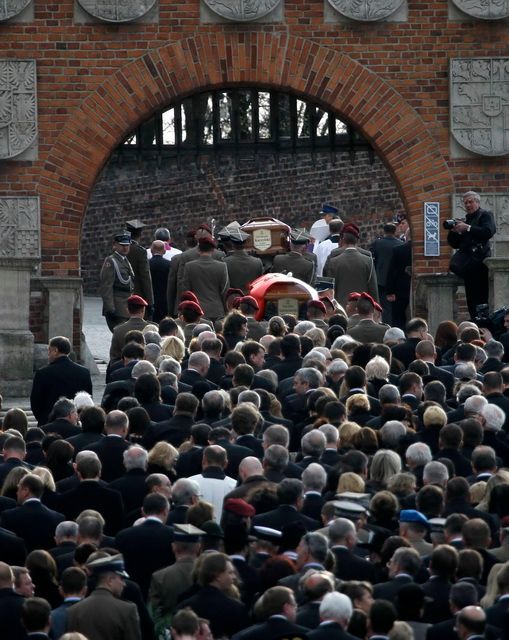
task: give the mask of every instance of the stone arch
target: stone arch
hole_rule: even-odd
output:
[[[439,201],[444,214],[448,213],[453,185],[452,177],[435,141],[419,115],[389,83],[348,56],[308,40],[283,34],[233,32],[196,35],[150,51],[127,64],[111,76],[74,111],[51,150],[42,170],[38,190],[41,199],[42,219],[42,267],[44,275],[66,277],[79,275],[79,249],[80,233],[89,197],[99,173],[113,151],[127,133],[157,110],[166,106],[176,99],[202,90],[238,84],[263,85],[307,96],[329,108],[358,128],[371,143],[390,170],[410,217],[417,272],[439,271],[446,267],[445,258],[425,259],[422,255],[423,234],[422,207],[424,201]]]

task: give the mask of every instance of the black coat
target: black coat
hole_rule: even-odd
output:
[[[9,458],[0,464],[0,486],[4,483],[5,479],[11,470],[16,467],[21,466],[29,470],[32,469],[32,466],[23,461],[13,457]]]
[[[121,477],[111,482],[109,486],[112,489],[119,492],[122,497],[124,512],[127,513],[137,508],[141,507],[145,496],[147,492],[145,482],[147,473],[141,469],[133,469],[128,471]]]
[[[254,516],[252,522],[254,526],[266,526],[281,531],[284,525],[288,525],[294,522],[298,522],[303,524],[307,531],[313,531],[320,527],[319,522],[304,515],[291,506],[287,505],[280,505],[275,509],[266,513],[261,514]]]
[[[252,434],[246,434],[238,437],[235,443],[240,446],[249,448],[254,456],[260,458],[258,459],[263,459],[264,455],[264,450],[262,445],[262,441],[257,438]]]
[[[408,338],[405,342],[395,345],[391,348],[393,357],[403,363],[406,370],[410,363],[416,358],[415,353],[415,349],[421,338]]]
[[[10,640],[25,640],[26,636],[26,632],[21,620],[21,614],[23,605],[25,598],[17,593],[11,588],[2,588],[0,591],[0,638],[4,638]]]
[[[434,624],[447,620],[450,616],[449,597],[452,584],[450,582],[439,577],[431,577],[427,582],[422,585],[423,590],[426,597],[432,600],[426,603],[423,616],[422,621],[427,623]]]
[[[202,469],[203,447],[193,446],[193,448],[180,454],[175,466],[175,470],[179,478],[185,478],[200,474]]]
[[[98,511],[105,518],[105,528],[104,530],[107,535],[114,535],[120,528],[122,524],[124,511],[121,493],[105,486],[94,480],[82,480],[77,487],[61,495],[59,499],[59,507],[66,516],[67,520],[74,520],[84,509],[92,509]]]
[[[447,620],[430,626],[427,631],[426,640],[458,640],[458,636],[455,630],[456,618],[449,618]],[[487,623],[484,636],[488,640],[499,640],[499,629]]]
[[[56,401],[61,397],[73,398],[78,391],[85,391],[92,394],[92,383],[90,373],[88,369],[71,361],[68,356],[61,356],[51,363],[35,372],[30,399],[30,405],[39,425],[47,424],[49,415]]]
[[[317,493],[311,493],[309,494],[305,494],[302,508],[301,513],[317,521],[321,521],[321,510],[325,502],[324,498]]]
[[[270,617],[266,622],[249,627],[238,633],[233,636],[232,640],[280,640],[283,638],[291,638],[295,640],[302,638],[307,638],[308,628],[295,624],[284,618],[280,617]]]
[[[7,529],[0,528],[0,561],[8,564],[12,566],[23,566],[25,562],[27,551],[25,545],[24,540]]]
[[[89,446],[95,443],[104,438],[103,434],[91,432],[83,432],[78,435],[66,439],[73,445],[74,449],[74,457],[76,457],[77,453],[81,451],[89,448]]]
[[[56,526],[65,519],[64,514],[49,509],[37,500],[28,500],[21,506],[2,512],[0,519],[1,526],[11,531],[24,540],[28,552],[37,549],[48,549],[54,546],[54,537]]]
[[[162,441],[168,442],[178,448],[185,440],[189,438],[194,421],[193,416],[177,414],[167,420],[158,423],[149,427],[144,434],[142,442],[147,449],[151,449],[157,442]]]
[[[454,464],[455,474],[466,478],[472,474],[472,467],[470,461],[465,458],[457,449],[449,448],[444,448],[439,450],[435,456],[435,459],[443,458],[447,458]]]
[[[117,436],[109,435],[94,443],[89,446],[89,450],[94,451],[98,456],[102,465],[102,470],[101,477],[106,482],[110,482],[122,476],[125,472],[125,468],[123,462],[123,452],[131,446],[129,442]]]
[[[343,581],[355,580],[366,581],[373,583],[375,582],[375,570],[374,565],[356,555],[344,547],[332,547],[331,550],[335,557],[335,574],[337,578]]]
[[[355,637],[345,631],[341,626],[341,625],[335,622],[329,623],[320,625],[318,628],[308,633],[307,640],[357,640]]]
[[[47,434],[52,433],[56,433],[65,439],[81,434],[82,432],[81,428],[73,424],[64,418],[59,418],[44,425],[41,429]]]
[[[427,361],[427,363],[429,370],[429,376],[425,380],[425,382],[437,380],[443,383],[446,389],[446,394],[449,399],[453,396],[453,392],[454,384],[455,380],[453,374],[434,364]]]
[[[408,576],[401,575],[392,579],[387,582],[379,583],[374,586],[373,597],[376,599],[382,599],[392,601],[394,601],[397,595],[404,585],[411,584],[415,582]]]
[[[157,323],[168,314],[167,291],[168,278],[170,267],[170,261],[161,255],[154,255],[148,260],[151,275],[154,298],[154,307],[153,320]]]
[[[499,598],[497,602],[487,609],[486,612],[487,623],[499,628],[500,629],[504,629],[504,626],[507,620],[507,617],[509,613],[509,597],[506,596],[501,599]]]

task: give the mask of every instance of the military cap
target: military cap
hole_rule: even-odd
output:
[[[280,543],[282,536],[282,532],[278,530],[269,527],[261,526],[257,525],[252,528],[252,533],[256,539],[265,541],[270,542],[275,545],[277,545]]]
[[[229,240],[231,239],[231,235],[229,230],[225,227],[223,227],[218,231],[216,232],[216,236],[221,240]]]
[[[375,300],[373,302],[375,310],[376,310],[381,313],[383,312],[383,309],[381,305]]]
[[[399,521],[403,523],[412,523],[424,525],[428,528],[430,526],[429,522],[425,515],[418,511],[413,509],[408,509],[406,510],[401,510],[399,516]]]
[[[202,537],[205,535],[205,531],[198,528],[191,524],[174,524],[174,542],[182,542],[195,543],[200,542]]]
[[[215,333],[211,327],[207,324],[203,323],[201,323],[194,326],[192,332],[192,337],[196,337],[198,336],[202,333],[206,331]]]
[[[367,509],[371,498],[371,495],[368,493],[346,492],[341,493],[337,494],[339,501],[345,501],[354,503],[362,506]]]
[[[235,514],[241,517],[253,517],[256,513],[255,508],[250,504],[244,500],[240,498],[229,498],[224,502],[223,509]]]
[[[333,514],[337,517],[340,517],[352,520],[356,520],[367,513],[367,511],[365,507],[358,503],[345,500],[337,500],[333,502],[335,510]]]
[[[348,233],[355,236],[357,239],[360,235],[360,230],[358,226],[354,223],[348,223],[346,224],[345,224],[342,230],[342,234]]]
[[[213,237],[209,235],[205,235],[207,236],[200,237],[198,241],[198,245],[200,250],[207,250],[212,248],[216,248],[217,244]]]
[[[308,308],[314,308],[326,313],[326,308],[324,303],[320,300],[310,300],[307,305]]]
[[[374,307],[375,302],[374,298],[368,293],[364,291],[360,293],[359,299],[361,299],[368,300]]]
[[[125,231],[124,232],[118,233],[114,235],[114,242],[115,242],[121,245],[130,245],[131,243],[131,235],[129,232]]]
[[[444,518],[437,517],[435,518],[430,518],[428,521],[430,528],[432,533],[444,533],[446,519]]]
[[[239,303],[240,304],[246,305],[256,310],[259,310],[259,306],[257,300],[252,296],[247,295],[240,298]]]
[[[123,555],[121,554],[115,555],[97,559],[87,563],[86,567],[96,574],[106,572],[112,572],[127,578],[129,577],[125,570]]]
[[[127,230],[131,231],[135,231],[140,230],[147,226],[147,225],[138,219],[131,219],[133,220],[126,221],[125,226]]]
[[[194,292],[187,290],[189,291],[184,291],[181,295],[180,300],[181,302],[188,301],[192,301],[198,303],[199,303],[199,301],[197,297],[194,293]]]
[[[241,289],[235,288],[230,288],[226,291],[225,298],[225,299],[230,297],[233,295],[241,297],[243,297],[243,292]]]
[[[136,295],[132,295],[127,299],[127,303],[133,305],[145,307],[149,306],[148,305],[147,301],[142,297],[138,295],[134,294]]]
[[[238,229],[230,231],[229,234],[229,238],[233,243],[238,244],[242,244],[248,240],[250,236],[239,228]]]
[[[339,211],[337,208],[330,204],[327,204],[327,203],[322,205],[320,212],[321,215],[333,215],[334,217],[338,217]]]
[[[194,311],[200,315],[204,315],[204,313],[201,307],[198,303],[191,301],[183,301],[185,302],[181,302],[178,306],[178,311],[187,310]]]
[[[361,296],[362,295],[358,292],[352,292],[348,294],[347,300],[350,301],[357,301]]]
[[[297,244],[306,244],[310,242],[312,238],[310,234],[303,229],[293,229],[290,233],[290,239],[292,243]]]
[[[218,523],[213,520],[209,520],[202,524],[201,528],[204,532],[204,536],[211,538],[215,538],[224,539],[224,533],[222,527]]]
[[[208,232],[210,234],[212,233],[211,226],[206,223],[201,223],[195,232],[199,230],[203,230]]]

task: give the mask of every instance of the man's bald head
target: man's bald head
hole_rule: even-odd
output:
[[[242,481],[252,476],[259,475],[263,475],[263,467],[261,461],[257,458],[253,456],[248,456],[241,461],[239,467],[239,475]]]
[[[459,613],[457,617],[457,625],[458,635],[461,640],[465,639],[472,635],[477,635],[484,636],[484,633],[486,625],[486,612],[479,606],[472,605],[463,608]]]
[[[0,562],[0,588],[4,589],[5,588],[12,588],[14,581],[14,577],[10,566],[4,562]]]
[[[165,253],[165,246],[163,241],[159,240],[156,240],[152,243],[151,248],[151,253],[154,255],[164,255]]]

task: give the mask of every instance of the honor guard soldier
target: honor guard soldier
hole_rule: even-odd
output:
[[[131,235],[127,232],[123,232],[114,236],[113,253],[105,259],[100,274],[100,292],[103,302],[103,311],[108,327],[112,333],[115,326],[128,320],[129,316],[127,308],[127,301],[134,289],[134,272],[127,257],[131,244]]]
[[[224,260],[226,264],[227,268],[231,287],[241,289],[244,295],[248,293],[248,285],[263,274],[263,265],[260,259],[247,253],[244,246],[250,236],[240,229],[229,231],[229,240],[232,244],[233,250]]]
[[[297,229],[293,229],[290,234],[290,246],[291,250],[286,254],[281,254],[274,257],[273,265],[270,271],[276,273],[291,273],[293,277],[297,278],[308,284],[312,284],[314,279],[315,271],[315,265],[312,259],[313,254],[309,254],[311,259],[305,256],[306,249],[312,237],[305,230]]]
[[[134,273],[134,294],[139,295],[147,301],[149,306],[147,309],[147,319],[151,319],[153,311],[154,301],[151,276],[147,253],[146,249],[139,244],[142,230],[146,225],[138,219],[126,221],[125,226],[126,230],[131,234],[131,244],[128,257]]]

